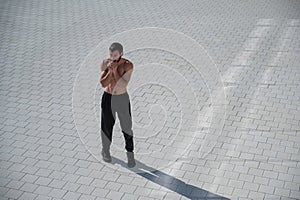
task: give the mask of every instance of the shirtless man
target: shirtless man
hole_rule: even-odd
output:
[[[128,162],[128,167],[133,167],[136,165],[133,152],[134,148],[133,137],[132,125],[131,108],[129,96],[126,88],[130,79],[131,75],[133,71],[133,64],[128,59],[122,58],[123,52],[123,46],[119,43],[115,42],[111,44],[109,50],[110,58],[102,60],[100,68],[100,83],[103,88],[104,86],[104,92],[102,96],[101,107],[101,129],[102,149],[101,153],[104,161],[107,162],[111,162],[110,149],[112,141],[112,133],[116,118],[116,113],[118,113],[118,117],[120,121],[120,124],[125,141],[125,146]]]

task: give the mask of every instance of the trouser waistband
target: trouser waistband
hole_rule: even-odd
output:
[[[128,95],[127,90],[125,93],[119,94],[112,94],[105,91],[104,90],[104,94],[110,96],[124,96]]]

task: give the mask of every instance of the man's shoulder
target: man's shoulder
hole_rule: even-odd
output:
[[[110,59],[106,58],[102,60],[102,63],[106,66],[108,64],[109,60]]]
[[[101,63],[101,69],[104,70],[107,68],[107,65],[109,61],[110,60],[106,58],[102,60]]]
[[[124,63],[126,69],[130,69],[133,68],[133,63],[129,60],[125,58],[123,59],[125,60]]]

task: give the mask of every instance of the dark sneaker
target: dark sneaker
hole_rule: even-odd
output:
[[[109,151],[105,151],[102,149],[101,153],[102,157],[105,162],[109,162],[110,163],[112,161],[111,156]]]
[[[129,168],[131,168],[135,166],[136,164],[134,157],[134,153],[132,152],[126,152],[128,161],[128,164],[127,164]]]

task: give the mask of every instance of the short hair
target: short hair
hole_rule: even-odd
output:
[[[118,50],[120,54],[121,53],[123,52],[123,47],[120,43],[116,42],[115,42],[110,45],[109,50],[113,51],[112,52],[116,50]]]

